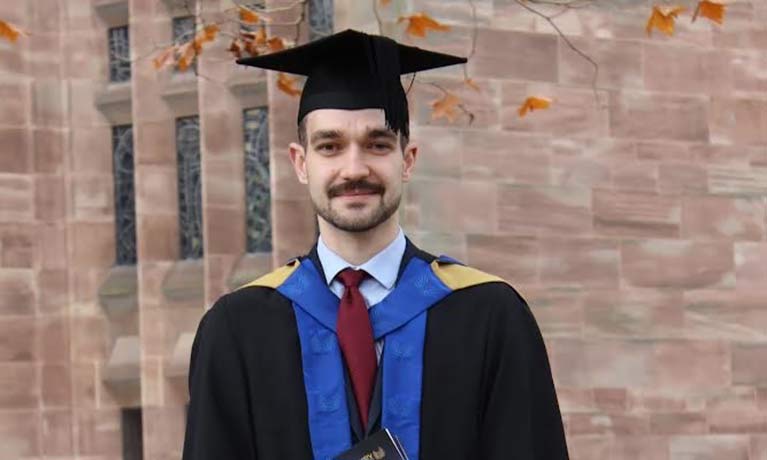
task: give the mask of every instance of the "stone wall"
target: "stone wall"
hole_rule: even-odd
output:
[[[401,214],[406,232],[427,250],[450,255],[509,279],[529,301],[546,338],[573,459],[767,459],[767,210],[767,3],[743,0],[731,6],[724,27],[681,19],[675,37],[644,34],[649,5],[639,1],[602,1],[599,7],[566,12],[555,20],[565,34],[601,65],[595,94],[589,64],[571,51],[548,23],[509,0],[475,0],[477,45],[467,69],[480,91],[464,86],[462,69],[443,69],[418,77],[458,93],[475,117],[473,124],[432,119],[429,105],[441,95],[435,87],[417,82],[411,93],[412,134],[421,147],[416,177],[407,188]],[[305,192],[293,176],[285,147],[295,136],[296,99],[275,90],[274,75],[230,65],[223,40],[207,48],[198,65],[200,76],[155,71],[148,56],[171,39],[171,18],[191,13],[176,0],[34,0],[0,3],[0,17],[33,33],[13,44],[0,40],[0,373],[0,458],[121,459],[124,409],[141,408],[144,459],[179,459],[184,427],[188,352],[199,317],[221,293],[309,248],[316,228]],[[246,108],[269,105],[273,252],[245,256],[242,110]],[[470,3],[465,0],[396,0],[381,10],[384,32],[419,46],[466,55],[474,33]],[[203,259],[180,260],[175,118],[195,114],[201,116]],[[133,124],[138,265],[116,266],[112,126]],[[107,29],[129,23],[132,58],[130,83],[108,84]],[[368,1],[335,0],[335,28],[378,29]],[[424,10],[453,28],[417,41],[404,36],[396,17]],[[519,119],[516,108],[528,94],[554,97],[553,108]],[[214,21],[230,3],[207,0],[190,11]]]

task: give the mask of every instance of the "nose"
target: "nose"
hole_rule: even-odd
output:
[[[341,177],[347,181],[352,181],[361,179],[366,177],[371,173],[365,159],[364,154],[356,144],[352,144],[347,151],[343,158],[344,163],[341,170]]]

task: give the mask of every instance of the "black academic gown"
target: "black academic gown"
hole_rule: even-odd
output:
[[[428,310],[427,316],[421,409],[420,460],[464,459],[503,460],[560,460],[568,458],[564,431],[543,339],[530,310],[519,294],[506,283],[492,282],[454,291]],[[312,460],[299,338],[293,308],[289,300],[274,289],[262,287],[247,287],[223,296],[202,318],[193,345],[189,376],[190,400],[183,455],[183,460]],[[413,256],[431,262],[435,257],[419,249],[408,241],[400,272]],[[380,426],[380,372],[370,413],[376,429]],[[349,395],[352,439],[363,437],[353,400]],[[321,270],[315,247],[307,257]]]

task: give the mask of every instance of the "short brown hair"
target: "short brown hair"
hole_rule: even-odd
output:
[[[305,116],[299,121],[297,131],[299,144],[306,150],[308,149],[307,128],[307,116]],[[403,153],[409,142],[409,136],[401,133],[399,133],[400,146]]]

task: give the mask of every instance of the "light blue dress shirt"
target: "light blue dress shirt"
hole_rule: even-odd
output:
[[[383,300],[394,288],[399,269],[406,246],[406,240],[401,227],[396,237],[389,245],[366,262],[358,266],[351,264],[327,247],[320,234],[317,246],[317,253],[325,274],[326,282],[331,290],[337,297],[341,298],[344,291],[344,286],[339,280],[335,279],[336,275],[348,267],[359,270],[365,270],[370,276],[361,282],[359,288],[368,308]],[[379,362],[383,347],[383,340],[378,340],[376,344],[376,352]]]

